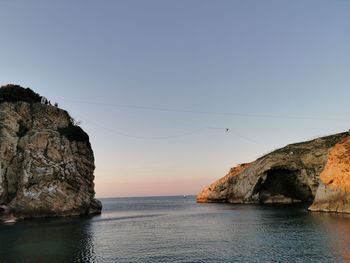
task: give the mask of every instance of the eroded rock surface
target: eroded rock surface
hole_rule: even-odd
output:
[[[316,211],[325,211],[350,212],[350,137],[348,132],[319,138],[306,142],[289,145],[264,156],[251,163],[239,165],[231,170],[226,176],[220,179],[204,189],[197,195],[197,202],[216,202],[273,204],[303,202],[312,204],[309,210]]]
[[[94,156],[87,135],[81,140],[72,138],[68,135],[62,134],[62,129],[75,128],[68,113],[56,107],[39,103],[15,102],[1,102],[0,107],[0,210],[25,217],[56,216],[76,215],[94,213],[100,213],[102,204],[94,198]]]
[[[312,211],[320,211],[343,212],[350,213],[350,137],[348,137],[334,146],[330,152],[328,158],[326,165],[320,176],[320,185],[316,193],[315,200],[309,209]]]

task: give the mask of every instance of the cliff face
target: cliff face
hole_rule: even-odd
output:
[[[288,203],[303,202],[312,204],[310,210],[319,211],[350,212],[350,134],[346,132],[316,139],[311,141],[289,145],[264,156],[251,163],[240,165],[234,168],[224,177],[202,190],[197,197],[197,202],[218,202],[241,203],[258,203],[262,204],[277,203]]]
[[[56,107],[39,103],[20,102],[0,102],[0,214],[5,212],[25,217],[54,216],[76,215],[94,213],[99,213],[102,207],[100,201],[94,199],[94,156],[87,136],[79,127],[74,126],[68,113]]]
[[[343,212],[350,213],[350,136],[349,136],[333,147],[329,153],[327,163],[320,176],[320,184],[317,190],[314,202],[309,209],[312,211],[320,211]]]

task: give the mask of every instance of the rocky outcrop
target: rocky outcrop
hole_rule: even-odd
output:
[[[225,176],[204,189],[197,195],[197,202],[217,202],[240,203],[270,204],[293,203],[298,203],[303,202],[312,204],[309,209],[313,211],[344,212],[350,212],[350,134],[347,132],[319,138],[302,143],[292,144],[272,152],[264,156],[249,164],[243,164],[231,169],[229,173]]]
[[[343,212],[350,213],[350,137],[348,137],[334,146],[329,153],[327,163],[320,176],[320,184],[317,190],[315,200],[309,209],[312,211],[320,211]]]
[[[75,125],[67,112],[54,106],[37,103],[18,101],[14,102],[0,101],[0,213],[8,213],[23,217],[60,216],[100,213],[102,207],[100,201],[94,199],[94,156],[87,134],[79,127]]]

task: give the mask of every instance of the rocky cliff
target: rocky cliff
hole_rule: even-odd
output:
[[[217,202],[240,203],[270,204],[303,202],[312,204],[309,209],[313,211],[344,212],[350,212],[350,136],[348,132],[345,132],[301,143],[292,144],[272,152],[262,157],[251,163],[238,165],[237,167],[231,169],[227,175],[204,189],[197,195],[197,202]]]
[[[88,136],[80,127],[76,126],[67,112],[51,105],[40,103],[35,96],[33,100],[28,96],[16,96],[27,92],[31,95],[38,95],[29,90],[25,90],[18,86],[9,86],[0,88],[0,212],[23,217],[59,216],[99,213],[102,207],[100,201],[94,199],[94,157]]]

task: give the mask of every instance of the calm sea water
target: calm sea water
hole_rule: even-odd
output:
[[[266,206],[215,204],[196,204],[194,197],[147,197],[145,198],[126,198],[102,199],[104,207],[102,215],[89,218],[73,217],[69,218],[24,220],[13,225],[0,225],[0,262],[168,262],[341,262],[350,260],[350,216],[307,212],[304,206],[280,206],[276,207]]]

